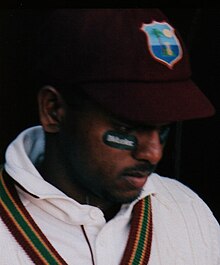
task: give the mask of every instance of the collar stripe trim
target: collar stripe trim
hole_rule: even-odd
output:
[[[61,265],[67,264],[60,256],[56,251],[42,232],[33,220],[21,202],[18,196],[15,188],[10,177],[3,178],[3,173],[0,179],[0,191],[1,195],[0,202],[0,208],[2,212],[2,218],[9,230],[14,236],[17,241],[23,248],[26,252],[37,264],[41,265],[45,264],[46,265],[52,264]]]
[[[144,206],[143,202],[141,202],[140,207],[140,212],[137,214],[139,214],[141,218],[138,225],[138,233],[135,235],[133,236],[137,237],[133,239],[135,239],[135,243],[133,247],[133,252],[130,259],[129,264],[129,265],[133,263],[132,261],[136,260],[137,257],[136,257],[138,253],[138,250],[140,246],[139,247],[140,242],[139,244],[141,237],[141,232],[143,220],[143,216],[142,214],[144,210]],[[136,214],[138,213],[133,213]]]
[[[68,265],[53,247],[40,229],[34,221],[22,203],[18,195],[12,178],[4,172],[0,176],[0,216],[16,240],[36,265]],[[152,219],[151,197],[149,196],[139,201],[134,207],[129,237],[122,260],[120,265],[147,265],[150,257],[153,230]]]
[[[13,235],[17,241],[23,248],[28,254],[35,263],[36,261],[36,264],[47,264],[49,263],[45,263],[45,259],[40,255],[38,251],[33,248],[31,243],[29,239],[28,241],[27,238],[23,238],[22,229],[18,229],[21,227],[18,227],[15,223],[11,223],[11,218],[13,218],[3,206],[2,201],[0,201],[0,207],[1,217],[4,223],[5,223],[11,233],[13,230]],[[22,237],[21,235],[22,233]]]
[[[151,247],[153,230],[152,219],[151,196],[147,196],[147,197],[141,200],[134,206],[133,215],[131,223],[131,227],[129,236],[124,256],[120,265],[147,265],[149,260],[150,256]]]

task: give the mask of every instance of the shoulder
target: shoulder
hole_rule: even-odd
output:
[[[188,234],[191,239],[191,243],[195,241],[195,245],[199,243],[203,242],[201,245],[205,246],[210,245],[209,253],[210,257],[212,256],[215,261],[211,264],[219,264],[220,256],[220,227],[210,208],[208,206],[199,196],[198,194],[184,184],[179,181],[178,180],[160,176],[156,174],[152,174],[150,177],[155,190],[155,193],[153,197],[153,202],[157,208],[156,212],[159,219],[165,219],[171,226],[174,230],[178,230],[180,228],[182,233],[184,230],[184,226]]]
[[[198,194],[184,184],[177,180],[166,177],[163,177],[156,174],[152,174],[152,181],[155,188],[155,196],[159,201],[163,201],[167,207],[177,211],[181,211],[181,214],[192,219],[190,220],[196,219],[201,223],[206,223],[204,224],[212,225],[217,228],[219,234],[220,231],[219,225],[211,210],[208,206]]]
[[[152,181],[155,188],[155,193],[154,200],[158,201],[157,205],[162,204],[168,209],[169,215],[172,219],[178,220],[179,226],[181,226],[180,223],[185,221],[189,229],[190,233],[196,237],[199,233],[212,247],[211,252],[220,259],[220,227],[210,208],[208,206],[193,190],[177,180],[165,177],[160,176],[156,174],[152,174]],[[218,264],[217,262],[212,264]]]
[[[166,197],[166,201],[167,200],[171,202],[177,201],[175,202],[190,202],[194,201],[195,202],[204,203],[200,197],[190,188],[184,184],[179,181],[178,180],[167,177],[161,176],[157,174],[152,174],[151,178],[152,178],[153,185],[155,186],[156,194],[157,192],[160,197],[160,195]]]

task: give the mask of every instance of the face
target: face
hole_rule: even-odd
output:
[[[167,126],[163,125],[145,126],[139,126],[135,124],[129,124],[115,118],[114,117],[91,105],[82,111],[67,110],[65,118],[60,126],[59,139],[59,144],[63,157],[72,179],[82,189],[104,200],[119,203],[127,203],[132,201],[138,197],[148,177],[156,167],[162,156],[163,147],[167,131]],[[133,136],[137,141],[136,147],[131,150],[126,150],[108,145],[102,138],[108,131],[112,131],[120,135]]]

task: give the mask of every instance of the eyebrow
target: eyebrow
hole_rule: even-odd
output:
[[[128,127],[133,127],[131,128],[136,127],[137,127],[137,124],[133,123],[135,122],[130,122],[126,121],[113,117],[109,117],[110,122],[120,125]]]
[[[158,129],[162,127],[169,127],[174,123],[167,123],[155,125],[151,124],[143,124],[137,123],[130,121],[126,121],[113,117],[109,117],[109,118],[112,123],[120,124],[118,125],[125,126],[130,128],[139,129],[145,129],[149,130]]]

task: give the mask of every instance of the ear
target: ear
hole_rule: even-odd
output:
[[[55,133],[59,131],[61,122],[63,121],[65,114],[65,103],[62,97],[58,91],[54,88],[50,86],[44,86],[39,92],[38,97],[38,101],[40,120],[43,127],[45,131],[51,133]]]

